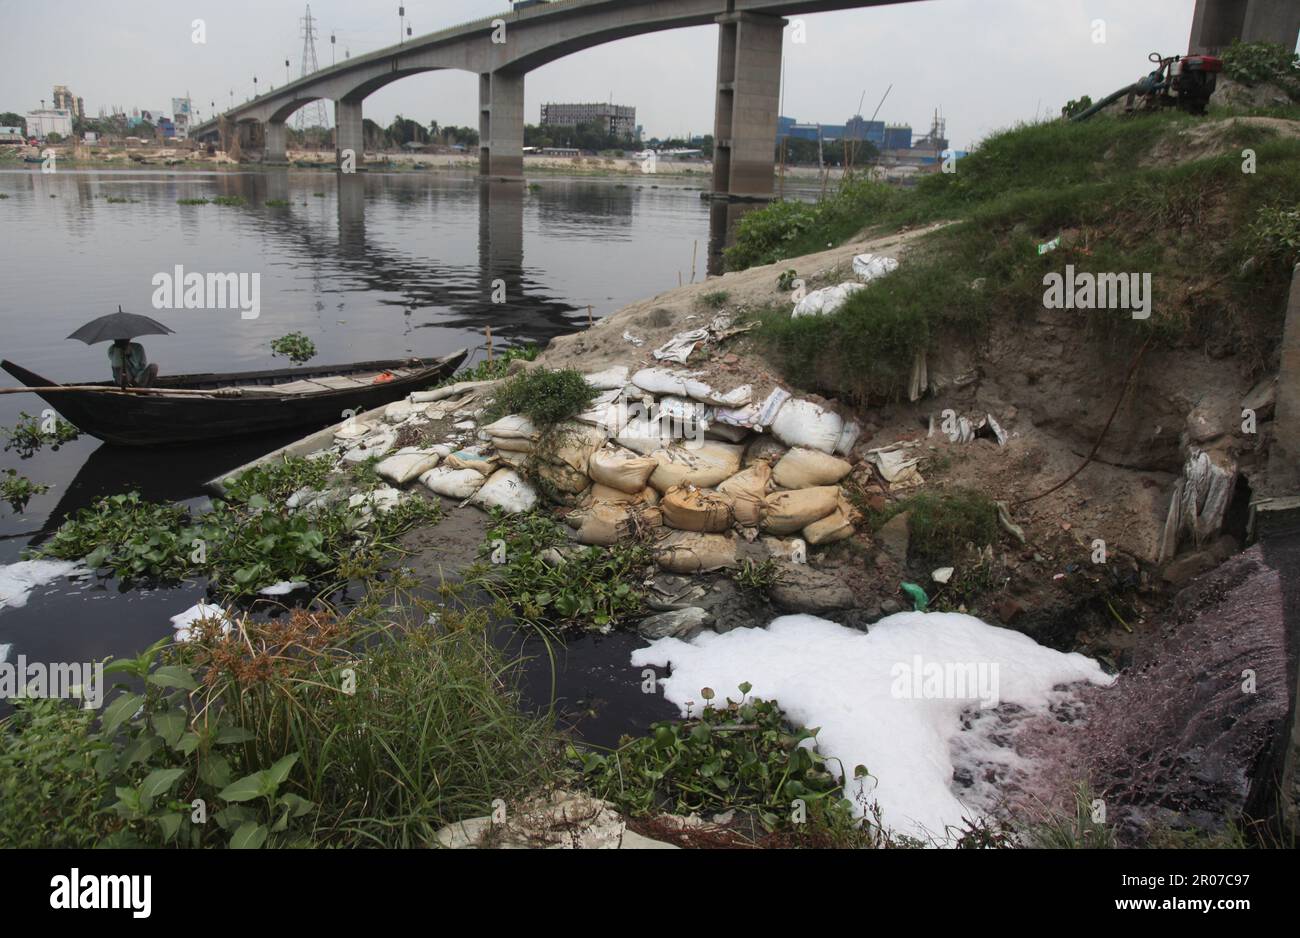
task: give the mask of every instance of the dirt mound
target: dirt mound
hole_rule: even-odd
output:
[[[1300,138],[1300,121],[1267,117],[1235,117],[1206,121],[1161,139],[1141,162],[1142,166],[1171,166],[1231,153],[1240,154],[1239,131],[1246,128],[1260,128],[1284,138]]]

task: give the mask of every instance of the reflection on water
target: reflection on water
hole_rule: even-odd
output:
[[[177,334],[141,340],[165,374],[287,367],[270,353],[270,341],[289,332],[303,331],[318,347],[317,363],[438,355],[468,346],[472,363],[483,356],[484,328],[491,326],[494,343],[539,342],[586,326],[588,304],[598,317],[688,279],[698,250],[706,247],[709,271],[720,270],[722,242],[751,205],[712,204],[699,198],[702,181],[542,177],[533,185],[489,183],[458,174],[338,174],[304,171],[205,173],[0,171],[0,220],[8,234],[3,252],[10,277],[0,296],[0,355],[63,382],[108,378],[107,349],[64,339],[83,322],[118,308],[154,315]],[[135,489],[149,499],[183,501],[199,498],[205,481],[300,435],[293,431],[278,437],[158,450],[109,448],[88,437],[21,461],[14,452],[0,453],[0,469],[11,468],[52,487],[17,516],[0,504],[0,564],[15,561],[24,546],[39,541],[66,516],[104,495]],[[35,660],[78,660],[133,653],[167,632],[167,619],[199,598],[202,583],[171,590],[118,592],[112,584],[84,582],[70,591],[62,584],[35,593],[26,608],[0,612],[0,638]],[[633,714],[644,723],[654,707],[605,706],[629,687],[625,661],[635,637],[579,638],[562,651],[555,690],[565,707],[580,710],[599,741],[612,742]],[[154,310],[154,274],[171,273],[178,264],[187,272],[258,274],[261,316],[243,321],[238,310]],[[37,415],[45,405],[32,395],[0,395],[0,426],[12,426],[22,411]],[[550,701],[552,674],[545,660],[524,674],[528,696],[542,707]],[[180,205],[177,200],[239,196],[240,205]]]

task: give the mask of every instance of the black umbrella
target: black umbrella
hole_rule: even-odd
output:
[[[143,335],[156,334],[160,335],[173,334],[173,330],[149,317],[141,315],[122,312],[120,305],[118,311],[98,318],[82,326],[66,338],[78,339],[90,345],[105,341],[128,339]]]

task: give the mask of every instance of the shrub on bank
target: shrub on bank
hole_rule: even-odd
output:
[[[281,623],[247,623],[226,636],[213,624],[199,624],[193,642],[164,649],[161,642],[137,658],[110,663],[109,670],[135,680],[112,696],[98,716],[68,701],[20,700],[12,716],[0,722],[0,842],[8,846],[349,847],[422,847],[443,824],[491,812],[492,799],[517,797],[552,782],[560,764],[561,753],[548,716],[523,714],[510,678],[510,666],[483,634],[481,617],[466,621],[444,610],[441,626],[383,624],[299,610]]]

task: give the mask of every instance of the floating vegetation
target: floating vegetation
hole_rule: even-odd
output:
[[[316,356],[317,350],[313,342],[305,334],[298,332],[293,332],[273,340],[270,344],[273,354],[287,357],[296,364],[302,364]]]
[[[205,198],[181,198],[183,199],[177,199],[177,205],[205,205],[209,204],[209,200]]]
[[[22,459],[27,459],[47,445],[55,452],[64,444],[77,439],[81,435],[75,426],[60,417],[51,410],[47,410],[39,418],[20,411],[18,422],[11,428],[0,428],[0,433],[6,437],[4,451],[16,450]]]
[[[214,197],[211,201],[215,204],[226,206],[241,206],[246,204],[246,200],[242,196],[234,195],[223,195]]]
[[[290,205],[290,201],[283,199],[267,199],[264,204],[268,207],[286,207]]]
[[[0,476],[0,499],[8,502],[12,510],[17,513],[22,513],[30,499],[49,490],[50,486],[46,484],[33,482],[24,476],[18,474],[15,469],[8,468]]]

